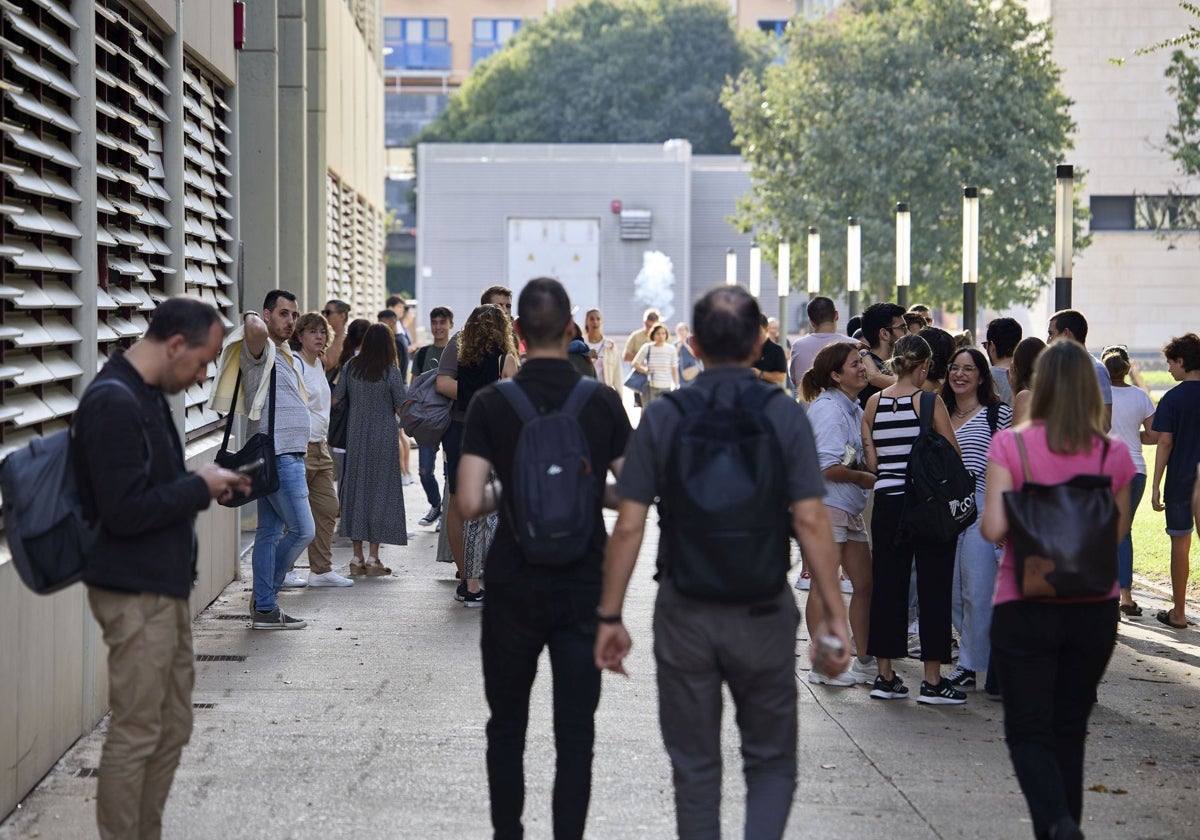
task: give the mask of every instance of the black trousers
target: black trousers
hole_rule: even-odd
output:
[[[522,814],[525,795],[523,767],[530,694],[542,648],[548,646],[553,677],[553,718],[556,753],[556,770],[552,802],[554,840],[576,840],[583,837],[590,796],[594,734],[594,714],[599,702],[601,680],[593,656],[600,585],[533,575],[511,582],[489,581],[482,619],[481,645],[485,693],[492,714],[487,725],[487,764],[495,840],[523,838]]]
[[[1080,823],[1083,798],[1083,773],[1087,722],[1096,699],[1096,690],[1114,648],[1118,621],[1118,600],[1060,605],[1020,600],[999,605],[994,610],[991,632],[992,645],[991,666],[998,671],[1003,695],[1005,734],[1014,770],[1030,811],[1036,838],[1047,837],[1050,826],[1066,815]]]
[[[907,658],[907,637],[909,586],[914,560],[916,564],[918,601],[920,614],[921,660],[950,661],[952,584],[957,540],[941,543],[922,540],[896,542],[904,500],[904,496],[876,494],[872,517],[872,567],[874,583],[870,611],[868,654],[888,659]]]

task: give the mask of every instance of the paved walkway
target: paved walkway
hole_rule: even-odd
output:
[[[486,716],[478,654],[479,613],[453,601],[453,568],[433,562],[436,533],[423,529],[411,546],[383,551],[395,576],[360,581],[354,588],[289,591],[281,597],[286,610],[311,622],[303,632],[254,632],[246,628],[248,585],[235,581],[195,624],[197,667],[195,731],[176,778],[164,825],[167,838],[410,838],[417,840],[490,837],[483,733]],[[1029,821],[1003,745],[1000,706],[975,693],[962,708],[870,700],[866,688],[835,689],[808,684],[803,624],[796,662],[800,689],[801,780],[787,836],[795,838],[1030,838]],[[1200,632],[1170,632],[1152,619],[1159,600],[1140,591],[1145,617],[1122,622],[1119,645],[1101,689],[1089,744],[1084,828],[1089,838],[1183,838],[1200,836],[1200,722]],[[673,837],[673,804],[669,766],[659,738],[650,628],[653,595],[653,527],[625,609],[635,644],[628,680],[606,674],[599,714],[589,838],[608,840]],[[97,766],[104,724],[74,747],[0,829],[0,838],[95,838],[93,817],[95,782],[86,772]],[[535,687],[527,757],[527,837],[548,838],[553,756],[548,662],[543,658],[541,677]],[[740,837],[742,785],[733,714],[726,715],[724,836]],[[407,509],[417,515],[426,508],[419,486],[406,488]],[[911,687],[920,683],[918,662],[899,667]],[[350,548],[340,547],[335,560],[345,566]]]

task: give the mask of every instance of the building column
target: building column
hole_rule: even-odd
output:
[[[278,180],[279,220],[279,261],[278,287],[296,293],[301,312],[313,310],[314,304],[307,292],[308,228],[308,204],[307,151],[308,145],[305,8],[307,0],[279,0],[277,21],[278,41],[278,128],[280,141],[278,163],[280,176]]]
[[[326,215],[328,202],[326,176],[328,165],[326,135],[325,129],[328,93],[327,52],[327,17],[324,0],[307,0],[306,26],[307,36],[307,139],[308,143],[305,178],[307,183],[306,223],[308,232],[306,290],[311,309],[319,309],[329,298],[326,269],[328,254],[326,229],[327,223]]]

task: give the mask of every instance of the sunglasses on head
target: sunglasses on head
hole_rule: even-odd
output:
[[[1111,353],[1115,353],[1121,357],[1124,361],[1128,362],[1129,358],[1127,345],[1110,345],[1103,348],[1101,355],[1103,357]]]

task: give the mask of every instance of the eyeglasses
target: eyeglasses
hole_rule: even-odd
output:
[[[978,373],[978,368],[970,365],[961,365],[951,364],[948,368],[949,373],[956,373],[960,372],[966,374]]]
[[[895,331],[898,330],[903,331],[907,331],[908,327],[907,324],[903,324],[896,325],[892,325],[887,328],[891,331]]]
[[[321,313],[323,316],[327,318],[333,314],[333,310],[328,309],[324,309]]]

